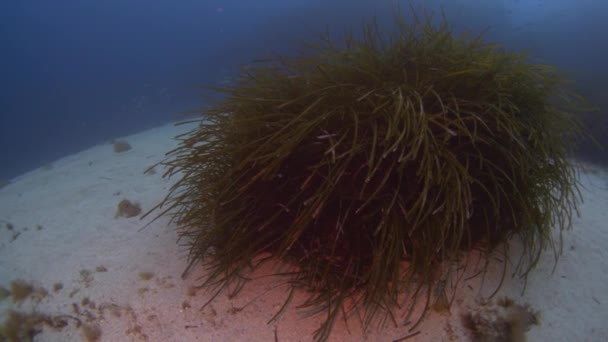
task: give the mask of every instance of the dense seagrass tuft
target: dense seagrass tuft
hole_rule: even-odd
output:
[[[262,263],[253,260],[280,260],[296,267],[294,271],[282,273],[291,287],[307,289],[309,297],[303,306],[319,310],[328,317],[314,337],[324,341],[346,303],[364,312],[362,323],[366,326],[381,312],[394,319],[392,311],[401,304],[401,295],[406,294],[406,307],[420,297],[428,305],[432,286],[452,275],[440,264],[459,259],[462,253],[480,247],[485,257],[516,235],[523,244],[523,255],[514,263],[520,275],[526,275],[536,264],[543,250],[552,248],[557,258],[561,251],[561,234],[553,235],[552,229],[568,229],[580,201],[575,170],[567,156],[573,140],[581,134],[575,115],[583,100],[566,90],[566,82],[549,66],[530,63],[526,55],[508,52],[477,37],[455,35],[444,18],[437,26],[428,15],[408,20],[396,14],[393,34],[384,34],[374,22],[364,27],[360,40],[350,36],[338,43],[326,36],[295,57],[277,57],[245,69],[235,85],[217,90],[226,96],[203,113],[196,128],[180,137],[180,144],[162,164],[169,168],[165,176],[178,175],[179,180],[156,210],[169,215],[190,248],[190,266],[200,262],[208,269],[204,285],[220,290],[233,283],[239,290],[247,275]]]

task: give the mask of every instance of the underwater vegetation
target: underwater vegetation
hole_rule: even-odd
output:
[[[294,289],[303,289],[308,298],[299,308],[326,315],[325,321],[315,333],[315,340],[326,340],[337,317],[359,310],[365,328],[381,316],[396,323],[395,309],[412,309],[420,299],[428,309],[434,286],[454,277],[462,268],[441,267],[450,262],[462,262],[466,268],[467,253],[476,249],[488,260],[496,250],[506,250],[511,237],[521,241],[523,252],[514,262],[515,273],[525,277],[534,267],[544,249],[552,249],[557,259],[562,250],[561,231],[570,228],[580,197],[575,170],[568,156],[574,141],[583,135],[576,114],[583,110],[584,100],[568,90],[568,82],[551,66],[530,63],[527,56],[484,42],[483,36],[455,35],[445,17],[436,25],[431,14],[418,15],[413,8],[413,20],[408,20],[396,9],[393,33],[383,32],[374,21],[364,26],[360,39],[348,34],[341,42],[324,35],[296,56],[276,56],[243,71],[237,84],[214,90],[226,95],[202,113],[196,128],[178,137],[180,143],[161,164],[167,167],[166,176],[180,176],[165,199],[155,209],[159,216],[169,215],[189,248],[189,268],[200,263],[208,270],[202,285],[218,292],[229,287],[237,293],[252,272],[267,261],[279,260],[294,267],[287,271],[277,271],[291,288],[286,304],[292,299]]]

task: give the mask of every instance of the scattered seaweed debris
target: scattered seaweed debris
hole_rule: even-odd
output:
[[[113,147],[113,151],[116,153],[120,153],[125,152],[132,149],[131,145],[126,141],[122,140],[113,140],[112,143]]]
[[[4,222],[4,226],[7,231],[9,232],[10,238],[9,243],[13,242],[21,235],[22,231],[28,231],[27,227],[25,227],[20,231],[16,229],[14,224],[10,222],[4,220],[0,220],[0,221]]]
[[[100,340],[102,333],[100,327],[96,325],[91,325],[85,324],[81,326],[81,331],[83,339],[84,340],[88,342],[94,342]]]
[[[540,324],[540,314],[536,311],[532,310],[528,304],[522,305],[518,304],[511,298],[505,297],[495,301],[489,301],[468,312],[463,316],[464,324],[473,334],[473,342],[526,342],[526,332],[530,330],[531,326]]]
[[[63,283],[59,282],[58,282],[54,284],[53,285],[53,290],[54,292],[58,292],[63,289]]]
[[[34,286],[26,281],[17,279],[19,280],[13,280],[10,285],[11,289],[10,292],[14,303],[20,303],[31,296],[34,292]]]
[[[101,273],[103,272],[107,272],[108,270],[104,265],[101,265],[97,266],[95,270],[97,270],[95,271]]]
[[[80,289],[78,288],[73,289],[71,292],[70,292],[68,296],[70,297],[68,298],[73,298],[79,291],[80,293]]]
[[[0,326],[0,337],[2,340],[13,341],[32,341],[34,337],[42,331],[41,326],[47,321],[47,317],[45,315],[38,313],[25,313],[9,310],[7,319]]]
[[[15,241],[21,234],[21,232],[17,232],[13,234],[10,241],[11,243]]]
[[[7,319],[0,325],[0,341],[33,341],[35,336],[42,332],[43,327],[49,327],[55,330],[59,330],[65,328],[68,324],[68,320],[72,320],[76,322],[76,327],[81,327],[82,322],[79,318],[69,315],[55,315],[53,316],[34,311],[35,312],[21,312],[13,310],[9,310]],[[98,341],[96,340],[86,340],[89,341]],[[100,335],[101,331],[97,334]]]
[[[83,269],[79,272],[80,276],[80,283],[84,284],[86,288],[89,288],[91,285],[94,279],[94,278],[91,271],[87,269]]]
[[[49,295],[49,293],[46,289],[42,287],[38,287],[37,289],[36,287],[34,294],[32,295],[32,299],[38,302],[45,298]]]
[[[154,273],[152,272],[140,272],[139,274],[139,278],[146,281],[152,279],[154,277]]]
[[[129,200],[123,199],[118,205],[117,211],[115,217],[115,218],[122,217],[130,218],[139,215],[141,212],[141,208],[139,204],[130,202]]]
[[[17,279],[12,281],[10,285],[10,291],[0,287],[0,300],[11,296],[13,303],[20,304],[24,301],[28,299],[32,300],[38,303],[49,295],[48,291],[42,287],[35,287],[30,283],[21,279]]]

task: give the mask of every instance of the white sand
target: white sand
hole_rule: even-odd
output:
[[[31,299],[15,304],[9,297],[0,303],[0,319],[4,320],[9,309],[30,312],[34,310],[51,315],[70,315],[90,325],[101,327],[101,341],[274,341],[276,332],[279,341],[311,341],[312,332],[320,325],[322,317],[305,318],[292,306],[277,323],[267,324],[280,307],[287,294],[285,287],[276,287],[273,278],[257,279],[232,300],[223,292],[204,311],[199,309],[211,296],[202,290],[195,295],[189,291],[203,272],[198,268],[184,280],[180,276],[186,265],[185,250],[176,244],[177,235],[164,217],[138,232],[146,222],[135,218],[115,218],[117,205],[123,198],[139,203],[145,212],[165,197],[171,180],[161,179],[163,170],[157,168],[155,175],[143,175],[144,170],[161,159],[176,143],[171,138],[186,128],[168,125],[125,138],[134,149],[120,154],[113,153],[111,144],[101,145],[57,161],[49,168],[39,169],[22,176],[0,190],[0,283],[8,289],[12,280],[22,279],[47,290],[50,294],[38,301]],[[582,218],[576,220],[574,231],[565,233],[565,251],[554,274],[552,254],[548,252],[528,281],[526,292],[520,297],[523,281],[509,278],[500,292],[522,303],[528,303],[542,314],[542,325],[532,327],[528,335],[528,341],[608,341],[608,172],[593,168],[582,176],[584,203],[581,207]],[[464,281],[450,313],[433,313],[415,330],[421,333],[407,341],[470,341],[470,334],[463,326],[461,316],[467,309],[476,307],[479,292],[468,287],[470,281]],[[355,316],[346,327],[341,319],[334,329],[330,341],[391,341],[409,334],[408,327],[388,325],[385,329],[373,329],[363,336]],[[36,336],[36,341],[81,341],[82,337],[75,320],[67,318],[68,326],[56,331],[46,328]],[[153,277],[147,281],[140,277],[140,272],[153,272]],[[58,291],[53,290],[54,283],[61,283],[64,287]],[[5,228],[7,221],[14,225],[12,232]],[[106,268],[106,272],[97,272],[98,267]],[[91,303],[81,303],[86,297]]]

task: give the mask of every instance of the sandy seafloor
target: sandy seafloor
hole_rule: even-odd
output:
[[[186,251],[177,244],[177,235],[167,218],[162,218],[140,231],[146,222],[135,218],[115,217],[118,203],[123,199],[139,203],[145,212],[164,198],[173,179],[162,179],[163,170],[157,167],[154,174],[144,175],[144,170],[162,159],[165,153],[177,144],[171,137],[186,130],[184,126],[167,125],[125,138],[133,148],[125,153],[114,153],[110,143],[99,145],[18,177],[0,190],[0,285],[10,290],[11,281],[22,280],[30,283],[39,291],[44,288],[49,295],[34,295],[20,303],[14,303],[10,297],[0,302],[0,320],[5,320],[8,311],[37,312],[64,318],[68,325],[58,330],[44,328],[35,341],[85,341],[77,322],[100,328],[102,341],[275,341],[275,336],[280,341],[309,341],[322,319],[321,315],[306,318],[295,308],[298,298],[276,323],[266,324],[279,309],[287,295],[286,287],[277,286],[277,280],[269,277],[255,279],[235,299],[222,292],[207,308],[199,309],[211,296],[206,290],[192,291],[203,271],[198,269],[184,279],[180,277],[186,265]],[[584,202],[581,206],[581,216],[575,220],[574,229],[564,234],[564,253],[553,273],[553,255],[547,250],[536,270],[528,278],[526,289],[522,296],[523,280],[508,277],[498,296],[506,295],[540,312],[541,324],[531,328],[527,335],[529,341],[608,341],[608,171],[590,166],[581,174]],[[405,341],[471,341],[471,334],[463,325],[462,314],[479,307],[480,299],[493,289],[477,290],[474,279],[462,281],[450,312],[433,312],[413,331],[408,331],[411,324],[371,329],[363,334],[356,316],[337,322],[329,341],[392,341],[418,331],[417,335]],[[151,279],[143,279],[142,272],[149,272]],[[12,224],[14,230],[7,230],[6,223]]]

